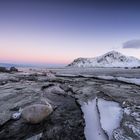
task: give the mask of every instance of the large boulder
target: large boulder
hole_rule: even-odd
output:
[[[53,110],[52,106],[48,103],[47,105],[39,104],[32,105],[27,107],[23,109],[22,114],[22,118],[27,122],[32,124],[36,124],[39,123],[48,117],[48,115],[49,115],[51,114]]]

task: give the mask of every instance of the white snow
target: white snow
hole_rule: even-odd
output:
[[[135,67],[140,66],[140,60],[136,58],[132,57],[126,56],[120,53],[115,51],[110,51],[112,52],[109,52],[101,56],[93,58],[80,58],[76,59],[70,64],[67,66],[74,67]]]
[[[125,109],[123,110],[126,115],[130,115],[131,114],[131,110],[128,106],[127,108],[123,108]]]
[[[122,119],[122,115],[123,113],[121,108],[118,103],[111,101],[107,101],[102,99],[98,99],[98,108],[100,113],[101,125],[103,129],[104,129],[107,134],[109,138],[109,140],[113,139],[112,138],[112,134],[113,130],[119,127],[121,119]]]
[[[106,140],[106,136],[100,125],[99,115],[97,111],[96,104],[96,99],[95,99],[91,101],[90,100],[87,104],[86,102],[82,107],[82,110],[84,114],[85,124],[86,122],[85,131],[85,133],[84,131],[86,139],[87,140]]]

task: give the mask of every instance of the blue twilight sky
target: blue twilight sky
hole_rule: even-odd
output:
[[[0,62],[25,63],[57,64],[65,64],[69,63],[74,59],[78,57],[94,57],[102,54],[108,51],[115,50],[121,52],[126,55],[134,56],[140,58],[140,0],[95,0],[91,1],[87,0],[8,0],[1,0],[0,3]]]

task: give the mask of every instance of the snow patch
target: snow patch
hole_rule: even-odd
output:
[[[124,108],[124,112],[126,115],[130,115],[131,114],[131,110],[128,106],[127,108]]]

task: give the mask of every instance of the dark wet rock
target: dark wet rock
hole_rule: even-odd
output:
[[[0,67],[0,72],[7,73],[14,72],[18,72],[18,69],[14,67],[10,67],[10,69],[8,69],[5,67]]]
[[[7,68],[5,67],[0,67],[0,72],[9,72]]]
[[[4,80],[0,81],[0,85],[4,85],[9,81],[2,81]]]
[[[26,139],[27,140],[41,140],[42,134],[43,133],[40,133],[36,135]]]
[[[54,139],[58,140],[63,139],[71,140],[71,139],[75,140],[80,139],[78,140],[83,140],[85,139],[84,134],[84,121],[82,113],[79,105],[75,99],[67,95],[62,95],[66,93],[65,92],[59,85],[62,83],[53,83],[53,86],[50,86],[50,82],[45,83],[36,79],[29,80],[30,75],[26,75],[26,76],[18,74],[14,74],[4,75],[3,74],[3,78],[14,77],[21,80],[15,84],[15,83],[8,80],[8,83],[0,86],[0,107],[1,105],[0,112],[0,139],[5,140],[23,140],[39,134],[42,133],[42,139]],[[24,119],[22,117],[17,120],[13,120],[11,117],[14,113],[18,112],[19,108],[23,109],[29,106],[31,106],[35,104],[40,104],[45,105],[47,100],[48,101],[50,102],[54,109],[54,111],[47,117],[44,120],[37,124],[31,125],[33,124],[26,123]],[[42,89],[43,85],[45,87]],[[34,77],[36,77],[35,74]]]
[[[43,140],[49,140],[53,139],[58,140],[64,139],[62,140],[83,140],[85,139],[84,134],[84,121],[82,117],[82,113],[80,109],[78,104],[76,103],[75,99],[68,96],[66,97],[62,97],[55,94],[54,93],[52,97],[52,95],[48,94],[47,97],[48,98],[53,100],[58,107],[53,113],[51,116],[49,123],[50,124],[47,124],[42,137]],[[48,129],[49,128],[51,129]]]
[[[31,81],[37,81],[38,79],[38,77],[37,76],[33,74],[32,76],[32,74],[30,75],[25,77],[26,80]]]
[[[53,86],[55,86],[55,84],[53,83],[47,83],[41,87],[41,90],[43,90]]]
[[[72,140],[70,139],[77,140],[84,140],[84,120],[83,120],[81,111],[79,108],[79,107],[73,98],[69,97],[65,98],[67,97],[60,96],[53,94],[48,94],[47,96],[57,107],[52,114],[48,117],[42,122],[38,124],[33,125],[25,123],[23,119],[21,118],[20,120],[7,122],[6,124],[1,127],[0,128],[0,139],[9,140],[7,139],[14,140],[21,140],[27,138],[28,138],[41,132],[42,132],[42,139],[45,140],[53,139],[58,140],[62,139],[67,140]]]
[[[113,140],[137,140],[133,138],[129,136],[128,136],[124,133],[123,129],[117,129],[113,131]]]
[[[10,70],[10,72],[18,72],[18,69],[14,67],[11,67]]]

